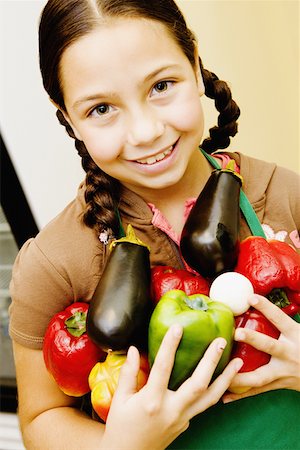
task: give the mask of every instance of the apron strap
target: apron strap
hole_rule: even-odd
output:
[[[119,239],[126,236],[126,235],[122,222],[119,211],[119,210],[116,206],[115,211],[115,212],[117,216],[119,224],[119,226],[118,239]]]

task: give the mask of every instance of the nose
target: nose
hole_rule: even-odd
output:
[[[137,146],[150,144],[160,137],[164,132],[164,124],[162,120],[154,110],[148,109],[140,109],[131,114],[129,119],[128,128],[128,135],[127,139],[129,144],[133,146]]]

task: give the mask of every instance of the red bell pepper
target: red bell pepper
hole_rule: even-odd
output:
[[[300,305],[300,289],[298,292],[289,290],[290,289],[286,289],[286,293],[288,298],[290,302],[295,304]]]
[[[248,372],[256,369],[259,367],[268,363],[271,357],[270,355],[257,349],[246,343],[242,342],[235,342],[233,348],[231,355],[231,359],[238,357],[240,358],[245,362],[239,372]],[[263,333],[276,339],[278,339],[280,332],[262,313],[252,308],[251,308],[243,314],[236,317],[235,322],[236,327],[247,328]]]
[[[151,292],[154,303],[157,303],[165,293],[171,290],[176,289],[184,291],[188,295],[198,294],[203,294],[208,296],[210,287],[208,281],[200,275],[196,275],[186,270],[180,269],[176,269],[170,266],[156,266],[151,269]]]
[[[300,305],[296,303],[292,302],[291,302],[286,306],[281,309],[288,315],[292,317],[296,316],[300,311]]]
[[[83,302],[76,302],[68,307],[64,310],[54,315],[47,328],[44,339],[43,350],[44,359],[46,367],[51,374],[62,391],[68,395],[78,397],[83,395],[89,392],[88,376],[93,366],[100,360],[104,358],[105,354],[102,350],[91,341],[86,332],[86,317],[89,305]]]
[[[94,410],[101,419],[106,422],[113,396],[117,386],[121,368],[126,360],[126,354],[111,351],[107,355],[106,360],[102,362],[98,362],[92,369],[89,376],[89,383],[91,391],[91,402]],[[149,373],[149,366],[147,357],[145,355],[141,355],[140,370],[138,374],[137,385],[138,391],[146,384]]]
[[[239,342],[235,341],[233,347],[231,354],[231,359],[236,358],[241,358],[244,363],[239,371],[240,373],[252,371],[266,364],[270,361],[271,355],[259,350],[244,342]],[[235,322],[236,328],[248,328],[258,332],[263,333],[275,339],[278,339],[280,332],[262,313],[252,308],[251,308],[243,314],[235,318]],[[238,394],[246,392],[251,388],[249,387],[230,387],[228,391]]]
[[[254,288],[254,292],[267,297],[278,306],[282,308],[294,303],[300,304],[300,255],[289,244],[275,240],[267,240],[262,237],[250,236],[240,243],[240,247],[238,260],[235,271],[245,275],[251,282]],[[295,305],[294,310],[297,309]]]

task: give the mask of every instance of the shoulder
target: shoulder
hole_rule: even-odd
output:
[[[71,268],[79,264],[84,270],[84,264],[101,252],[102,247],[94,230],[88,227],[83,223],[82,218],[84,202],[82,188],[80,188],[77,197],[56,217],[47,225],[42,229],[35,239],[35,243],[47,257],[50,261],[54,262],[57,267],[66,272],[66,277],[70,267]]]
[[[34,238],[28,240],[21,249],[14,264],[11,285],[10,285],[12,304],[10,311],[11,319],[10,330],[12,337],[22,344],[35,348],[40,348],[47,325],[54,314],[64,309],[74,301],[89,301],[92,297],[104,267],[104,260],[106,251],[93,230],[85,226],[81,220],[82,204],[80,195],[72,202]]]
[[[300,175],[289,169],[279,166],[275,163],[261,160],[238,152],[226,153],[235,159],[240,168],[241,174],[244,180],[244,188],[250,200],[256,200],[264,194],[273,194],[280,196],[287,194],[296,200],[297,193],[300,185]],[[284,191],[281,190],[284,186]]]
[[[33,241],[34,246],[39,249],[41,256],[45,257],[68,283],[72,285],[77,283],[78,277],[84,276],[87,272],[98,276],[99,270],[99,258],[101,258],[103,247],[98,238],[94,230],[86,226],[82,221],[83,207],[83,193],[81,187],[76,198],[56,217],[47,225],[43,228]]]
[[[300,184],[300,176],[296,172],[273,163],[261,160],[239,153],[233,153],[234,157],[240,165],[241,174],[244,180],[244,190],[261,222],[268,238],[284,240],[291,244],[300,251],[300,245],[299,233],[300,227],[300,204],[299,200]]]
[[[285,201],[290,200],[290,205],[294,207],[299,204],[298,200],[300,185],[300,175],[289,169],[279,166],[275,163],[261,160],[241,154],[239,153],[241,173],[245,180],[245,188],[251,197],[258,197],[264,194],[270,199],[278,198],[278,201]]]

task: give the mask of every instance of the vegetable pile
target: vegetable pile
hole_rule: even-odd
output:
[[[46,367],[62,390],[68,395],[81,396],[91,391],[91,399],[94,410],[102,420],[106,421],[110,406],[119,378],[120,370],[126,359],[126,353],[130,345],[136,345],[141,351],[141,366],[138,378],[138,389],[142,388],[146,382],[149,374],[148,356],[151,367],[165,333],[174,322],[183,325],[183,335],[177,351],[169,385],[169,389],[176,389],[190,376],[209,345],[217,337],[225,337],[227,344],[214,375],[218,376],[231,358],[240,357],[244,362],[240,372],[251,371],[269,362],[271,356],[242,342],[233,342],[234,327],[247,327],[278,339],[280,333],[261,313],[249,307],[248,298],[254,293],[263,295],[292,317],[300,312],[300,255],[286,243],[252,236],[239,243],[239,226],[240,218],[239,199],[242,182],[241,178],[232,168],[232,163],[225,169],[213,171],[190,213],[182,232],[180,247],[186,265],[198,273],[166,266],[157,266],[150,269],[149,248],[136,237],[132,227],[128,225],[126,236],[113,241],[110,248],[111,252],[103,273],[90,304],[79,302],[75,303],[53,317],[46,331],[43,350]]]

